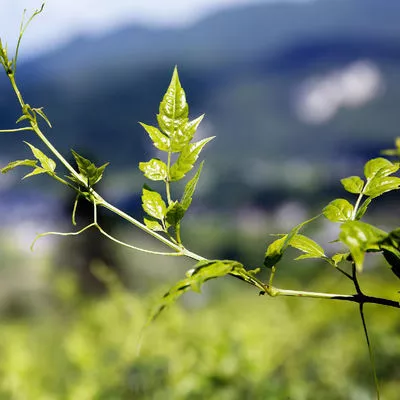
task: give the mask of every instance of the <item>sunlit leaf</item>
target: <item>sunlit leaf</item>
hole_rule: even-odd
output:
[[[49,172],[44,169],[40,167],[36,167],[33,171],[25,175],[22,179],[25,179],[31,176],[42,174],[47,172]]]
[[[158,149],[164,151],[169,151],[170,145],[170,139],[157,128],[140,122],[140,124],[146,131],[149,135],[151,140],[152,140],[154,146]]]
[[[380,249],[379,243],[387,237],[387,233],[369,224],[359,221],[347,221],[341,225],[341,231],[339,235],[339,238],[349,249],[358,271],[362,270],[365,252],[370,251],[379,251]]]
[[[365,194],[373,198],[377,197],[385,193],[390,191],[399,189],[400,185],[400,178],[391,176],[384,176],[382,177],[375,177],[368,185],[365,191]]]
[[[276,240],[269,245],[265,254],[264,266],[271,268],[279,262],[282,257],[284,252],[288,247],[291,243],[291,242],[296,236],[302,227],[319,217],[320,216],[316,216],[295,226],[287,235],[283,235],[281,238]],[[301,244],[301,238],[297,243]],[[322,247],[321,249],[323,254]],[[311,245],[310,243],[307,244]]]
[[[336,267],[339,263],[340,263],[344,261],[348,261],[348,256],[349,258],[350,253],[346,252],[347,253],[337,253],[331,257]]]
[[[203,166],[204,162],[201,162],[199,167],[192,179],[186,184],[183,195],[181,200],[181,204],[184,210],[188,209],[192,201],[192,197],[195,191]]]
[[[358,176],[351,176],[340,180],[346,191],[347,191],[354,194],[360,194],[362,190],[364,185],[364,181]]]
[[[150,217],[144,217],[144,222],[147,227],[153,231],[164,231],[164,229],[158,220],[154,218]]]
[[[300,234],[296,234],[290,241],[289,245],[307,254],[298,257],[298,259],[311,258],[318,258],[325,257],[324,251],[322,247],[317,243],[313,240],[306,236]]]
[[[36,167],[37,161],[38,160],[34,160],[27,159],[23,160],[18,160],[10,162],[10,163],[1,169],[1,172],[4,174],[15,168],[15,167],[22,166]]]
[[[333,222],[344,222],[350,220],[353,212],[353,207],[347,200],[343,199],[335,199],[328,204],[323,210],[323,215],[328,219]]]
[[[206,144],[211,141],[215,137],[209,137],[204,139],[197,142],[188,144],[182,151],[179,155],[177,160],[172,166],[170,170],[170,180],[174,181],[182,179],[193,167],[201,151]]]
[[[142,205],[145,212],[150,216],[155,218],[159,220],[163,220],[167,212],[167,208],[165,203],[160,194],[156,192],[145,186],[144,185],[142,193]]]
[[[177,69],[175,66],[171,81],[161,103],[160,102],[159,113],[156,118],[161,129],[175,144],[180,142],[178,135],[184,136],[183,128],[188,121],[188,106],[186,99],[185,93],[180,83]]]
[[[200,293],[201,286],[208,280],[225,276],[229,274],[236,275],[240,275],[241,272],[245,273],[246,272],[242,264],[235,261],[227,260],[208,260],[206,261],[201,261],[192,269],[187,272],[186,277],[178,282],[166,293],[150,315],[149,322],[153,320],[168,306],[176,302],[179,297],[190,289]]]
[[[30,148],[34,156],[38,159],[41,164],[42,167],[46,172],[53,173],[56,167],[56,164],[53,160],[46,156],[43,152],[27,142],[25,142]]]
[[[372,159],[367,162],[364,167],[364,173],[366,177],[370,180],[376,177],[381,177],[388,176],[395,172],[399,169],[398,165],[394,164],[388,160],[382,157],[378,158]]]
[[[167,177],[167,165],[162,161],[158,159],[154,158],[147,162],[140,162],[139,165],[139,169],[144,173],[145,177],[154,181],[158,181],[165,180]]]

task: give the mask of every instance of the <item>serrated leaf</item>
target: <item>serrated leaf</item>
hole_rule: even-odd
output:
[[[71,151],[76,161],[80,175],[83,177],[87,185],[91,187],[92,186],[101,180],[105,169],[110,163],[106,163],[99,167],[96,167],[94,163],[78,154],[78,153],[71,149]],[[69,176],[70,179],[79,184],[81,184],[81,182],[77,180],[74,176]]]
[[[145,177],[154,181],[161,181],[166,179],[167,177],[167,165],[162,161],[158,159],[154,158],[147,162],[140,162],[139,165],[139,169],[144,173]]]
[[[318,258],[325,257],[324,251],[322,247],[313,240],[305,236],[300,234],[296,234],[290,241],[289,245],[307,254],[298,257],[298,259],[311,258]]]
[[[242,264],[235,261],[227,260],[204,260],[206,261],[201,261],[192,269],[187,272],[186,277],[178,282],[167,292],[156,306],[149,318],[149,322],[153,321],[166,307],[176,302],[179,298],[182,295],[186,292],[191,289],[197,292],[200,292],[201,286],[208,280],[225,276],[229,274],[238,275],[243,272],[246,272]]]
[[[268,246],[267,250],[265,254],[264,264],[267,268],[271,268],[279,262],[282,257],[284,252],[288,247],[293,239],[298,233],[302,227],[319,217],[320,216],[316,216],[295,226],[288,234],[284,235],[279,239],[276,240]]]
[[[215,137],[209,137],[204,139],[197,142],[188,144],[182,151],[179,155],[175,163],[171,166],[170,171],[170,177],[171,181],[176,181],[182,179],[193,167],[201,151],[206,144],[211,141]]]
[[[27,159],[23,160],[19,160],[13,161],[11,162],[1,169],[1,172],[4,174],[15,168],[15,167],[22,166],[36,167],[37,161],[38,160],[34,160]]]
[[[332,201],[323,209],[323,215],[329,220],[333,222],[344,222],[350,220],[353,212],[353,207],[347,200],[338,198]]]
[[[166,220],[169,225],[175,227],[178,225],[184,216],[185,212],[185,210],[182,206],[178,201],[174,201],[176,202],[171,203],[168,208],[166,214]]]
[[[149,135],[151,140],[152,140],[154,146],[158,149],[162,151],[169,151],[170,147],[170,139],[156,127],[145,124],[141,122],[140,123],[140,124],[146,131]]]
[[[364,169],[364,173],[367,179],[371,180],[376,177],[383,177],[388,176],[395,172],[399,169],[398,165],[394,164],[388,160],[380,157],[380,158],[371,159],[365,164]]]
[[[351,176],[340,180],[342,184],[343,185],[345,190],[351,193],[356,194],[357,194],[361,193],[364,186],[364,181],[358,176]]]
[[[201,162],[199,167],[196,173],[193,177],[186,185],[181,200],[181,204],[184,210],[187,210],[191,204],[192,200],[192,197],[195,191],[204,163],[204,162],[205,161]]]
[[[157,219],[150,217],[144,217],[144,222],[147,227],[153,231],[164,231],[164,229]]]
[[[160,194],[156,192],[145,186],[144,185],[142,195],[142,206],[145,212],[150,216],[155,218],[159,220],[163,220],[167,212],[167,208],[165,203]]]
[[[369,196],[373,198],[377,197],[385,193],[390,191],[399,189],[400,185],[400,178],[391,176],[384,176],[382,177],[376,177],[371,180],[368,185],[365,191],[365,195]]]
[[[357,211],[355,218],[355,220],[359,220],[363,217],[366,212],[368,207],[372,200],[371,196],[370,198],[369,196],[362,204]]]
[[[29,143],[25,141],[24,143],[26,143],[30,148],[34,156],[38,159],[41,164],[42,167],[46,172],[53,173],[56,167],[56,163],[50,158],[46,156],[43,152],[35,147]]]
[[[173,143],[176,144],[180,142],[179,135],[183,136],[183,129],[188,120],[188,113],[189,111],[185,93],[180,83],[177,68],[175,66],[171,80],[171,81],[159,107],[159,113],[157,116],[158,123],[161,129],[166,135],[170,137]]]
[[[387,237],[387,233],[369,224],[359,221],[347,221],[341,225],[341,231],[339,235],[339,238],[349,249],[358,271],[362,270],[365,252],[370,251],[380,251],[379,243]]]

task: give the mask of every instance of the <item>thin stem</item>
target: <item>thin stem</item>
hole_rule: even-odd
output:
[[[362,199],[363,195],[363,193],[360,193],[354,206],[351,218],[351,220],[355,220],[356,215]],[[368,184],[367,182],[366,186]]]
[[[170,174],[171,156],[171,151],[168,152],[167,165],[167,178],[165,182],[166,184],[166,192],[168,205],[170,205],[172,202],[170,190]]]
[[[0,130],[0,133],[10,133],[24,131],[33,131],[33,128],[31,127],[22,127],[24,128],[19,128],[4,130]]]
[[[109,239],[116,243],[128,248],[140,251],[146,253],[154,255],[169,256],[184,256],[183,252],[176,252],[172,253],[149,250],[137,247],[121,241],[112,236],[102,229],[100,225],[96,224],[95,223],[96,228],[105,236]]]
[[[377,396],[377,400],[380,400],[380,396],[379,383],[376,370],[375,363],[375,359],[370,340],[367,327],[363,308],[364,304],[365,303],[360,303],[359,306],[359,312],[361,317],[364,333],[366,340],[368,348],[369,355],[371,367],[372,372],[375,385],[375,388]]]

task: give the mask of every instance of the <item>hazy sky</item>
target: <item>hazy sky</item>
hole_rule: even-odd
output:
[[[289,0],[74,0],[47,0],[44,13],[30,26],[29,31],[25,38],[22,54],[29,55],[36,52],[50,49],[80,33],[86,33],[97,34],[122,25],[134,22],[138,22],[148,25],[187,25],[215,10],[231,7],[235,5],[261,3],[270,1],[291,1]],[[1,0],[0,25],[0,37],[12,47],[17,36],[23,10],[27,8],[27,17],[42,4],[42,0]],[[299,2],[308,0],[290,0]]]

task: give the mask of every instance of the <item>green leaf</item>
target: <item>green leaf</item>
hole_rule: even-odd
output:
[[[356,194],[357,194],[361,193],[364,186],[364,181],[358,176],[351,176],[340,180],[342,184],[343,185],[345,190],[351,193]]]
[[[372,200],[371,196],[370,198],[369,196],[362,204],[357,211],[355,218],[355,220],[359,220],[363,217],[366,212],[368,207]]]
[[[400,185],[400,178],[391,176],[384,176],[380,177],[376,177],[370,181],[365,191],[365,195],[369,196],[373,198],[377,197],[385,193],[390,191],[399,189]]]
[[[364,169],[364,173],[367,179],[371,180],[376,177],[383,177],[388,176],[395,172],[399,169],[398,165],[394,164],[388,160],[380,157],[380,158],[371,159],[365,164]]]
[[[162,131],[171,138],[173,144],[177,144],[181,142],[179,136],[185,136],[183,133],[183,129],[188,121],[188,106],[186,99],[185,93],[180,83],[177,68],[175,66],[171,81],[167,90],[159,107],[159,113],[157,116],[158,123]],[[180,150],[171,150],[175,152]]]
[[[300,234],[296,234],[290,241],[289,245],[307,254],[305,254],[298,257],[297,259],[314,258],[320,258],[325,257],[324,251],[322,247],[313,240],[305,236]]]
[[[56,167],[56,163],[51,159],[45,155],[42,151],[38,149],[29,143],[27,142],[23,142],[25,143],[29,146],[34,156],[38,159],[41,164],[42,168],[47,172],[49,173],[53,173]],[[31,174],[28,174],[26,177]]]
[[[169,225],[175,227],[178,225],[184,216],[185,212],[185,210],[181,204],[177,201],[176,201],[172,203],[171,203],[168,208],[166,214],[166,220]]]
[[[347,253],[337,253],[331,257],[336,267],[338,264],[344,261],[348,261],[348,256],[349,258],[350,253],[346,252]]]
[[[41,116],[46,123],[47,123],[50,128],[52,128],[52,126],[48,118],[44,112],[42,107],[40,108],[34,108],[31,110],[37,113],[37,114]]]
[[[170,145],[170,139],[157,128],[140,122],[140,124],[146,131],[149,135],[152,141],[154,146],[158,149],[162,151],[169,151]]]
[[[139,165],[139,169],[143,172],[144,172],[145,177],[154,181],[161,181],[166,179],[167,177],[167,165],[162,161],[158,159],[154,158],[147,162],[140,162]]]
[[[182,179],[193,167],[201,151],[206,144],[211,141],[215,137],[209,137],[194,143],[189,143],[182,151],[179,155],[176,161],[170,169],[170,180],[175,181]]]
[[[204,163],[204,162],[205,161],[201,162],[199,167],[192,179],[186,184],[181,200],[181,204],[184,210],[186,211],[189,207],[190,206],[192,201],[192,197],[195,191]]]
[[[388,264],[389,264],[392,271],[399,279],[400,277],[400,251],[393,247],[388,247],[383,250],[383,255]]]
[[[187,272],[186,277],[178,282],[166,293],[150,315],[149,322],[153,321],[166,307],[176,302],[180,296],[189,290],[200,292],[201,286],[208,280],[225,276],[229,274],[240,276],[239,275],[246,272],[242,264],[235,261],[227,260],[204,260],[206,261],[201,261],[192,269]]]
[[[163,220],[167,212],[167,208],[165,203],[160,194],[156,192],[145,186],[144,185],[142,195],[142,206],[145,212],[150,216],[155,218],[159,220]]]
[[[99,167],[96,167],[94,163],[78,154],[73,149],[71,151],[76,161],[80,175],[86,182],[86,184],[90,187],[100,181],[103,175],[106,166],[110,163],[106,163]],[[81,184],[81,182],[72,175],[68,177],[76,183]]]
[[[316,216],[295,226],[287,235],[283,235],[281,238],[276,240],[269,245],[265,254],[264,264],[267,268],[271,268],[279,262],[282,257],[284,252],[291,243],[291,242],[296,236],[302,227],[319,217],[320,216]],[[297,243],[301,245],[301,238]],[[312,244],[308,243],[310,246]],[[322,247],[321,249],[323,254]]]
[[[37,175],[49,172],[44,169],[40,167],[36,167],[33,171],[25,175],[22,179],[25,179],[31,176]]]
[[[10,162],[10,163],[1,169],[1,172],[4,174],[15,168],[15,167],[22,166],[36,167],[37,161],[38,160],[34,160],[27,159],[23,160],[18,160]]]
[[[323,210],[323,215],[329,220],[333,222],[344,222],[350,220],[353,212],[353,207],[347,200],[343,199],[335,199],[328,204]]]
[[[369,224],[359,221],[347,221],[341,225],[341,231],[338,238],[349,248],[352,257],[356,265],[358,271],[362,270],[365,252],[370,251],[379,251],[380,249],[379,243],[387,237],[387,233]]]
[[[157,219],[150,217],[144,217],[144,222],[147,227],[153,231],[165,231],[164,229]]]

